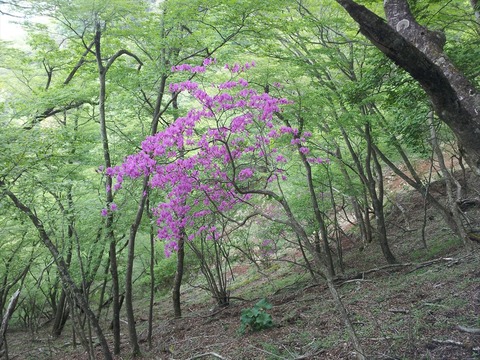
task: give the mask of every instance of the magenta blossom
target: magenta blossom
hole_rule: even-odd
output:
[[[283,151],[294,152],[297,145],[301,144],[300,151],[306,155],[309,151],[302,143],[312,134],[299,134],[299,129],[283,126],[274,115],[291,102],[283,98],[276,98],[267,93],[258,93],[244,78],[238,78],[238,73],[243,73],[255,65],[253,61],[245,64],[226,65],[231,77],[228,81],[206,88],[201,83],[188,80],[169,85],[170,92],[187,92],[198,104],[184,116],[178,118],[169,126],[153,136],[149,136],[142,142],[140,151],[125,158],[124,163],[106,170],[106,174],[116,179],[114,189],[119,191],[125,178],[137,178],[148,175],[150,188],[158,189],[163,198],[152,210],[158,227],[158,238],[165,241],[165,252],[167,256],[178,249],[178,242],[183,238],[191,241],[200,236],[213,240],[219,239],[222,235],[216,227],[203,227],[205,218],[219,212],[230,212],[251,199],[252,195],[248,190],[252,184],[262,183],[267,186],[277,180],[286,179],[284,167],[288,160]],[[186,64],[173,66],[171,71],[201,74],[216,61],[206,58],[201,67]],[[117,206],[112,203],[109,211],[117,211]],[[289,145],[289,139],[294,146]]]

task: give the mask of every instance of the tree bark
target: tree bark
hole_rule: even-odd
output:
[[[136,328],[133,304],[133,269],[135,254],[135,245],[136,235],[142,219],[147,198],[146,193],[148,185],[149,176],[144,177],[142,196],[137,211],[135,219],[131,226],[128,244],[128,251],[126,271],[125,288],[125,306],[128,323],[128,327],[133,357],[140,355],[140,350]]]
[[[172,294],[172,298],[174,313],[175,318],[181,318],[181,294],[180,292],[184,271],[185,243],[184,245],[185,240],[183,235],[178,242],[177,263],[177,267],[174,282]]]
[[[365,186],[373,208],[377,227],[376,231],[381,249],[386,261],[390,264],[396,263],[396,260],[388,245],[384,215],[383,204],[383,184],[379,182],[378,191],[376,181],[371,168],[374,166],[378,174],[377,179],[383,181],[380,167],[375,150],[375,146],[370,135],[369,125],[368,123],[363,131],[360,127],[358,130],[362,132],[367,142],[367,154],[364,167],[359,157],[353,148],[349,137],[345,129],[341,128],[342,135],[356,167],[359,178]],[[365,213],[368,229],[370,226],[368,216],[368,208],[366,208]]]
[[[152,349],[153,323],[154,314],[153,313],[154,306],[155,284],[155,238],[152,215],[150,210],[150,201],[147,193],[147,200],[146,204],[147,214],[149,218],[150,222],[149,230],[150,250],[150,262],[149,266],[150,278],[150,283],[149,306],[148,325],[147,340],[149,349]]]
[[[114,354],[120,354],[120,322],[119,287],[118,272],[116,258],[116,245],[113,230],[113,214],[109,210],[108,212],[105,224],[106,237],[110,245],[109,249],[110,269],[112,280],[113,316],[114,350]],[[95,54],[97,62],[100,86],[99,93],[99,115],[100,131],[103,149],[105,168],[110,168],[111,164],[107,132],[105,111],[106,89],[106,73],[108,69],[103,64],[103,60],[101,56],[101,36],[102,34],[99,22],[97,23],[95,37]],[[113,201],[112,182],[112,178],[107,176],[106,179],[106,202],[108,207]]]
[[[9,303],[7,307],[6,313],[4,314],[0,327],[0,351],[3,346],[4,340],[8,325],[8,322],[14,311],[20,294],[20,289],[13,294]],[[1,357],[1,352],[0,355]]]
[[[435,154],[443,177],[445,181],[447,196],[447,207],[449,208],[452,219],[460,233],[459,235],[467,246],[467,236],[461,220],[461,216],[459,212],[458,202],[461,200],[461,192],[462,188],[458,180],[448,171],[438,139],[437,132],[434,121],[434,115],[432,111],[428,116],[430,128],[432,148]],[[456,195],[455,200],[453,196],[454,193],[453,184],[455,184]]]
[[[368,9],[352,0],[336,0],[360,26],[360,32],[388,57],[400,67],[407,71],[420,85],[428,95],[439,118],[450,127],[457,139],[458,144],[473,172],[480,176],[480,94],[473,84],[455,66],[443,51],[445,37],[443,33],[431,31],[417,23],[410,10],[406,0],[384,0],[384,8],[388,23]]]
[[[370,124],[366,123],[364,132],[367,143],[366,167],[365,167],[368,181],[367,184],[372,201],[372,205],[374,210],[375,220],[377,227],[377,233],[378,239],[383,255],[389,264],[394,264],[398,262],[390,249],[386,228],[383,199],[384,201],[383,175],[381,167],[376,153],[374,149],[370,129]],[[372,169],[373,166],[375,170],[375,175]]]
[[[66,291],[63,288],[58,302],[53,325],[52,330],[52,335],[54,338],[58,338],[62,332],[69,315],[69,310],[66,299],[67,295]]]

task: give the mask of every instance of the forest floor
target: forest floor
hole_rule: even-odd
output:
[[[388,219],[391,247],[400,264],[393,266],[386,265],[377,244],[350,243],[344,257],[346,266],[344,274],[337,282],[337,286],[368,359],[480,359],[480,333],[475,333],[480,327],[480,252],[476,249],[466,249],[460,240],[455,239],[432,208],[424,211],[423,200],[413,191],[399,191],[392,203]],[[208,294],[190,285],[182,289],[183,315],[182,319],[174,319],[169,296],[156,300],[152,348],[146,342],[148,310],[147,296],[137,299],[137,323],[144,359],[230,359],[355,359],[353,349],[325,284],[313,285],[307,272],[286,262],[273,262],[270,267],[262,268],[240,264],[235,265],[235,286],[229,307],[217,308]],[[72,350],[72,340],[67,331],[61,338],[54,340],[48,338],[48,329],[35,335],[20,332],[8,333],[10,359],[87,359],[81,347]],[[269,311],[275,325],[270,329],[243,334],[239,331],[241,310],[251,308],[260,298],[266,298],[274,306]],[[128,359],[128,336],[126,324],[122,324],[122,355],[116,359]],[[427,249],[424,248],[421,233],[422,223],[425,227]],[[440,184],[431,191],[443,192]]]

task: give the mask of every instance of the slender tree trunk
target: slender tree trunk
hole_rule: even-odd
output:
[[[366,225],[365,221],[357,195],[355,192],[350,175],[348,173],[344,162],[342,153],[340,147],[336,146],[335,156],[339,161],[340,170],[342,174],[349,192],[349,200],[352,206],[357,224],[360,230],[361,238],[364,244],[371,241],[371,238],[368,237]]]
[[[307,159],[306,155],[301,150],[301,144],[297,144],[298,153],[301,159],[306,172],[306,179],[309,192],[310,201],[313,211],[317,227],[315,233],[316,242],[319,248],[317,251],[321,249],[322,255],[325,259],[325,262],[330,275],[333,277],[335,274],[335,270],[330,247],[328,241],[328,234],[327,227],[324,220],[324,216],[320,210],[317,196],[315,190],[311,166]],[[276,115],[288,126],[290,126],[289,122],[280,114]],[[303,118],[299,117],[300,128],[303,128]]]
[[[130,338],[130,345],[132,349],[132,353],[133,357],[140,355],[140,350],[137,333],[136,329],[132,295],[133,293],[133,269],[135,253],[135,245],[136,235],[142,219],[147,198],[146,192],[148,187],[149,176],[145,176],[144,178],[142,190],[142,196],[137,211],[136,217],[130,228],[130,234],[128,244],[128,250],[125,285],[125,305],[128,322],[128,327]]]
[[[155,238],[154,229],[152,221],[152,215],[149,209],[150,207],[150,201],[147,193],[147,204],[146,202],[147,213],[151,224],[149,228],[150,248],[150,263],[149,267],[150,273],[150,286],[149,307],[148,324],[147,341],[150,350],[152,347],[153,323],[154,296],[155,294],[155,273],[154,269],[155,263]]]
[[[60,336],[63,330],[63,328],[68,318],[70,312],[66,300],[67,294],[64,288],[62,288],[55,315],[52,331],[52,335],[56,337]],[[68,224],[67,233],[67,248],[66,265],[70,266],[71,261],[73,253],[74,222],[73,207],[72,187],[73,186],[69,185],[67,191],[68,207],[66,215]]]
[[[184,271],[185,246],[185,239],[183,234],[178,242],[177,263],[177,267],[175,275],[173,288],[172,292],[172,296],[174,315],[176,318],[180,318],[182,316],[181,307],[181,293],[180,293]]]
[[[110,234],[106,237],[110,239],[109,257],[110,263],[110,272],[112,279],[112,308],[113,312],[112,317],[112,327],[114,338],[114,354],[120,354],[120,345],[121,341],[120,334],[120,295],[118,273],[116,253],[116,245],[114,237],[110,231]]]
[[[384,199],[383,178],[382,170],[376,154],[372,145],[372,140],[370,130],[370,124],[365,124],[365,134],[367,142],[366,171],[368,181],[368,185],[374,211],[375,219],[377,227],[377,234],[379,243],[383,254],[386,260],[390,264],[394,264],[398,262],[390,249],[386,229],[383,199]],[[375,177],[372,171],[372,165],[376,171],[376,175]]]
[[[100,87],[99,94],[99,114],[100,130],[103,148],[105,168],[111,168],[111,163],[108,138],[107,133],[105,105],[106,97],[106,75],[109,69],[118,57],[123,55],[127,55],[135,59],[139,64],[139,70],[143,64],[137,56],[126,50],[119,50],[113,56],[109,58],[104,66],[101,50],[101,42],[102,32],[100,22],[97,22],[94,42]],[[106,237],[110,244],[109,254],[110,256],[110,269],[112,277],[113,320],[114,344],[114,354],[120,353],[120,310],[121,306],[120,301],[118,272],[116,255],[116,241],[113,230],[113,213],[109,207],[113,202],[112,177],[106,176],[106,204],[108,208],[107,216],[105,224]],[[135,354],[139,352],[138,341],[136,341],[136,331],[134,334],[130,333],[132,341],[132,345]],[[130,243],[133,248],[136,232],[133,232],[133,239]],[[135,326],[134,322],[129,326]]]
[[[465,245],[467,245],[467,236],[460,217],[458,205],[458,201],[461,200],[461,186],[457,179],[448,171],[441,148],[438,142],[437,133],[434,121],[434,113],[430,111],[429,120],[431,139],[432,147],[436,155],[439,166],[446,185],[447,199],[447,205],[450,211],[450,213],[455,224]],[[454,200],[453,193],[454,193],[453,184],[456,184],[456,191],[457,195]]]
[[[375,165],[377,172],[382,170],[377,168],[379,168],[379,164],[374,158],[374,149],[369,130],[369,126],[368,123],[365,127],[364,135],[367,142],[367,155],[365,161],[365,170],[363,167],[351,144],[350,140],[346,132],[343,128],[341,129],[343,137],[357,169],[360,179],[366,187],[371,200],[374,212],[377,229],[376,229],[380,247],[385,258],[388,263],[396,263],[396,259],[391,252],[388,243],[386,232],[385,222],[383,208],[383,186],[380,182],[378,192],[377,191],[377,181],[372,171],[371,167]],[[366,219],[368,216],[368,209],[366,209]],[[376,176],[381,177],[381,173]]]
[[[69,315],[69,309],[66,300],[67,295],[64,289],[62,289],[57,306],[57,311],[56,311],[53,325],[52,334],[55,338],[60,336],[67,320]]]
[[[140,348],[138,342],[138,338],[136,329],[132,295],[133,291],[133,285],[132,283],[134,255],[135,249],[135,241],[145,209],[145,205],[148,200],[148,188],[149,176],[145,176],[143,184],[141,197],[136,216],[131,226],[129,235],[127,264],[125,284],[125,303],[128,322],[128,326],[133,356],[135,357],[140,354]],[[167,75],[162,73],[151,126],[151,133],[152,135],[156,134],[161,113],[161,106],[165,91]],[[162,65],[165,61],[163,51],[162,54]],[[151,332],[149,332],[149,344],[151,344]],[[163,23],[162,26],[162,37],[164,36],[163,31]],[[151,250],[153,251],[155,247],[151,246]],[[153,300],[151,299],[151,306],[153,306]],[[153,277],[153,270],[151,270],[151,274]],[[153,283],[154,279],[152,276],[151,280]],[[151,298],[154,294],[152,291]],[[153,256],[154,252],[150,255]],[[150,311],[153,311],[152,307]]]
[[[322,214],[320,210],[313,182],[313,178],[310,164],[307,159],[305,155],[299,151],[304,167],[306,170],[307,182],[309,190],[310,199],[312,207],[313,207],[314,215],[318,228],[320,234],[322,251],[325,258],[327,267],[330,275],[333,277],[335,273],[334,265],[331,252],[330,247],[328,243],[328,234],[325,222]]]
[[[110,270],[112,278],[113,318],[114,348],[114,354],[120,354],[120,319],[119,284],[116,254],[116,242],[113,230],[113,213],[109,210],[108,212],[105,224],[106,238],[109,243],[109,248]],[[106,95],[106,73],[108,69],[103,65],[103,61],[101,53],[101,24],[97,22],[95,37],[95,52],[99,76],[100,89],[99,92],[99,114],[100,130],[103,148],[105,168],[110,168],[111,164],[108,137],[107,133],[105,105]],[[106,178],[106,202],[108,209],[113,201],[112,178],[108,176]]]

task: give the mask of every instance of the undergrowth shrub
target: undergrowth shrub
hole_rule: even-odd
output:
[[[271,309],[272,305],[265,299],[260,299],[252,308],[248,309],[243,309],[241,312],[241,323],[240,332],[243,334],[248,331],[258,331],[262,330],[267,329],[273,326],[273,321],[271,315],[267,313],[267,310]]]

